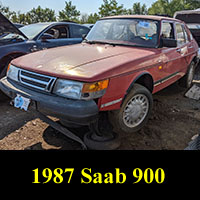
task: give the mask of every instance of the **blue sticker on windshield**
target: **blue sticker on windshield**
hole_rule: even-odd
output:
[[[149,28],[149,22],[141,21],[140,20],[139,25],[140,27]]]
[[[148,39],[151,40],[152,40],[152,37],[149,37],[148,34],[145,34],[145,37],[148,41]]]

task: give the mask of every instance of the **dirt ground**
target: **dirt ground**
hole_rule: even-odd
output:
[[[122,142],[119,148],[121,150],[181,150],[185,148],[191,140],[192,137],[200,132],[200,102],[183,97],[186,91],[175,83],[162,91],[154,95],[154,105],[153,112],[147,125],[143,129],[136,133],[124,136],[121,139]],[[78,150],[82,147],[77,143],[69,139],[57,131],[56,131],[48,125],[30,113],[18,110],[12,107],[8,98],[0,98],[0,150],[50,150],[48,149]],[[85,129],[80,129],[81,134],[84,134]]]

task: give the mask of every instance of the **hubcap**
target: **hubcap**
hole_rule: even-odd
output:
[[[124,109],[123,116],[123,120],[124,124],[130,128],[133,128],[137,126],[142,123],[146,116],[147,116],[149,108],[149,103],[148,99],[145,95],[141,94],[137,94],[139,95],[136,95],[131,99],[129,101],[126,105]]]

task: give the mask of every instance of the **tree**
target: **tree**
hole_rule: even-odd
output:
[[[167,15],[173,17],[173,16],[176,11],[185,10],[191,10],[196,9],[200,7],[200,1],[196,0],[157,0],[156,2],[152,4],[148,11],[148,14],[151,14],[156,15],[154,14],[161,15]]]
[[[62,21],[66,20],[69,21],[67,20],[72,21],[78,21],[78,17],[80,16],[80,11],[79,11],[75,8],[77,7],[72,5],[72,1],[67,2],[66,0],[65,4],[66,4],[64,10],[60,11],[59,12],[59,20]]]
[[[145,4],[141,5],[139,1],[138,3],[134,3],[133,6],[133,14],[144,15],[148,14],[147,13],[147,8]]]
[[[87,23],[91,24],[95,24],[97,20],[98,21],[100,18],[100,16],[96,13],[92,14],[91,13],[88,17],[88,22]]]
[[[125,14],[126,12],[126,8],[125,10],[123,5],[118,6],[118,4],[116,0],[103,0],[103,3],[99,9],[99,13],[100,17],[110,16],[117,15]]]
[[[47,8],[43,9],[39,6],[36,8],[34,8],[26,14],[26,16],[28,23],[34,23],[43,22],[47,22],[56,21],[56,18],[55,11],[51,9]]]
[[[186,0],[186,3],[190,5],[190,8],[191,10],[200,8],[200,1],[198,0]]]
[[[10,7],[7,7],[0,5],[0,12],[9,19],[11,18],[11,15],[15,12],[11,12],[9,8]]]
[[[153,15],[169,15],[170,12],[169,7],[169,1],[167,0],[157,0],[156,2],[152,4],[152,5],[148,10],[148,14]]]

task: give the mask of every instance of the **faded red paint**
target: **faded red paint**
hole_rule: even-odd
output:
[[[72,46],[61,47],[38,52],[15,59],[12,64],[31,71],[60,78],[86,82],[93,82],[106,79],[110,80],[108,88],[105,95],[98,102],[99,109],[102,111],[119,109],[122,102],[117,103],[106,107],[101,106],[105,104],[120,99],[124,99],[128,89],[133,82],[139,77],[144,74],[148,74],[153,78],[154,86],[152,93],[155,93],[176,81],[183,76],[184,76],[187,71],[188,66],[197,54],[198,48],[197,43],[189,37],[190,42],[181,47],[185,51],[184,55],[177,52],[180,47],[174,48],[149,48],[133,47],[117,46],[98,44],[80,44]],[[142,18],[158,20],[180,21],[174,19],[161,17],[143,16],[144,17],[138,16],[138,18]],[[167,79],[162,83],[156,85],[156,82],[174,74],[171,78]],[[123,18],[130,18],[128,16],[123,16]],[[121,16],[114,18],[122,18]]]

